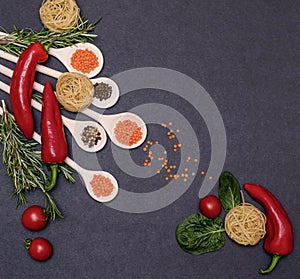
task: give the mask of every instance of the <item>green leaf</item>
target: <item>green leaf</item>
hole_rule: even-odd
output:
[[[219,184],[218,193],[221,204],[223,208],[227,213],[233,208],[238,205],[242,202],[241,193],[241,189],[240,185],[238,181],[234,176],[233,174],[228,171],[224,171],[220,176],[219,180]]]
[[[186,252],[191,254],[198,255],[218,250],[222,248],[225,243],[225,239],[222,233],[226,230],[223,228],[222,219],[219,217],[212,219],[208,218],[198,212],[191,215],[186,218],[177,226],[176,231],[176,238],[178,243],[182,249]]]

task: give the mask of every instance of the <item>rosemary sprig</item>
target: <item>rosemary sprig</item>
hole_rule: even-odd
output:
[[[94,31],[95,27],[102,20],[102,16],[99,19],[92,23],[89,23],[88,19],[82,18],[76,26],[69,30],[61,33],[51,31],[47,29],[43,29],[40,31],[36,31],[30,28],[26,28],[19,30],[14,26],[14,31],[10,33],[7,32],[4,27],[0,26],[0,30],[9,34],[5,36],[0,36],[0,49],[16,56],[19,56],[26,47],[33,42],[39,41],[46,46],[49,45],[54,48],[60,48],[69,46],[78,43],[82,43],[93,40],[98,36],[89,32]]]
[[[40,152],[35,150],[34,148],[37,144],[29,140],[25,140],[23,139],[18,127],[12,116],[7,110],[5,106],[3,106],[3,113],[0,125],[0,141],[3,145],[2,156],[3,163],[7,165],[7,174],[12,177],[15,189],[14,189],[13,193],[18,195],[19,193],[23,194],[36,188],[43,185],[47,179],[47,174],[42,169],[42,163],[40,159]],[[24,199],[22,197],[16,204],[22,204]]]
[[[75,179],[73,178],[72,173],[74,173],[74,170],[69,167],[66,163],[60,163],[59,165],[58,163],[58,167],[57,171],[63,175],[66,180],[70,183],[75,183]]]
[[[17,206],[27,203],[26,194],[31,191],[38,189],[42,190],[45,198],[45,207],[50,219],[54,220],[56,216],[63,218],[63,215],[58,208],[53,198],[49,193],[45,191],[44,184],[49,180],[48,173],[43,168],[43,164],[39,151],[34,148],[38,143],[22,138],[22,134],[13,117],[7,110],[3,101],[3,112],[0,124],[0,141],[3,145],[2,152],[2,159],[7,168],[7,173],[12,179],[14,186],[13,195],[17,195]],[[63,170],[71,176],[69,171]]]

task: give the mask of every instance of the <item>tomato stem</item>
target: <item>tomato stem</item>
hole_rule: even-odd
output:
[[[32,240],[30,239],[25,239],[24,241],[24,245],[27,250],[29,250],[30,246],[31,246]]]

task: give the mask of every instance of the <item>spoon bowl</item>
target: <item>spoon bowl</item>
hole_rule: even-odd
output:
[[[93,44],[89,43],[79,43],[71,46],[57,49],[58,48],[50,48],[48,52],[51,55],[57,58],[66,68],[69,72],[77,72],[83,74],[84,74],[90,78],[94,77],[95,76],[102,70],[104,62],[104,58],[102,53],[98,47]],[[87,73],[80,70],[72,65],[71,60],[71,59],[74,54],[74,53],[79,50],[87,50],[94,54],[98,60],[98,64],[94,69]]]
[[[67,158],[65,162],[69,165],[79,173],[85,185],[87,191],[92,198],[97,201],[103,203],[108,202],[112,200],[117,196],[119,188],[118,183],[114,176],[108,172],[104,171],[98,171],[88,170],[81,167],[69,158]],[[113,188],[111,192],[107,195],[100,195],[96,194],[93,188],[91,183],[95,177],[99,177],[106,178],[113,186]]]
[[[91,79],[95,89],[95,91],[92,103],[95,106],[101,108],[107,108],[111,107],[116,104],[118,100],[120,95],[119,88],[115,81],[107,77],[99,77],[101,78],[97,78]]]

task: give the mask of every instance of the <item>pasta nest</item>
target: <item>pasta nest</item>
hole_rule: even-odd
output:
[[[56,86],[57,99],[64,108],[69,111],[76,112],[81,111],[88,107],[92,102],[94,94],[94,87],[90,79],[86,76],[82,74],[73,72],[67,72],[60,75],[57,81]]]
[[[243,202],[243,203],[231,209],[228,213],[225,218],[225,229],[228,236],[233,240],[240,244],[245,245],[255,245],[265,236],[266,232],[265,223],[266,225],[266,216],[257,208],[253,204]]]
[[[45,27],[52,31],[57,32],[62,32],[70,30],[72,27],[76,26],[80,18],[80,10],[75,0],[44,0],[40,8],[39,12],[41,21]]]

